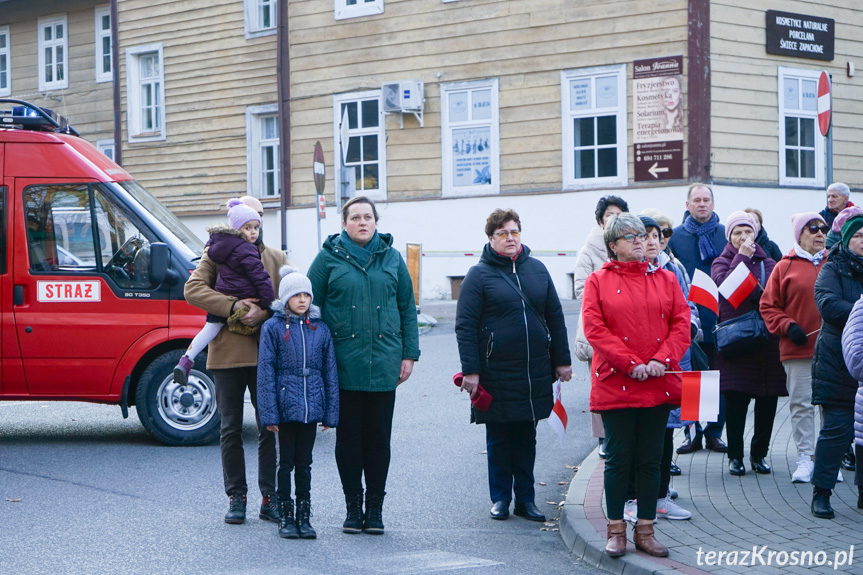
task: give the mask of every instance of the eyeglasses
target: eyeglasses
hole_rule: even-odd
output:
[[[491,234],[502,240],[507,238],[507,237],[511,236],[515,239],[520,237],[520,230],[502,230]]]
[[[639,233],[637,234],[625,234],[617,238],[617,240],[623,239],[630,243],[634,243],[636,239],[641,241],[645,241],[648,235],[644,233]]]
[[[663,228],[661,231],[661,235],[667,239],[672,237],[673,233],[673,229],[671,228]]]
[[[812,234],[817,234],[818,231],[822,232],[822,234],[827,234],[830,228],[825,224],[817,225],[813,224],[807,226],[808,231]]]

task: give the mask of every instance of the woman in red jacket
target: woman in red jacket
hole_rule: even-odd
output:
[[[690,344],[690,311],[673,273],[649,265],[644,259],[646,232],[638,216],[625,213],[614,217],[605,227],[604,238],[610,261],[587,278],[584,294],[583,313],[585,335],[594,350],[590,402],[591,412],[600,412],[605,427],[607,457],[604,477],[608,520],[606,553],[613,557],[624,555],[626,547],[626,530],[623,518],[631,466],[635,465],[638,510],[634,541],[637,548],[655,556],[668,556],[668,549],[655,540],[653,527],[656,511],[655,501],[660,479],[660,465],[666,424],[670,407],[680,403],[681,377],[665,371],[680,371],[679,362]]]

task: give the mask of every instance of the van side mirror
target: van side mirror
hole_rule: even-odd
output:
[[[168,271],[168,248],[166,244],[161,242],[155,242],[150,244],[149,248],[150,252],[150,260],[149,279],[152,286],[161,284],[166,278]]]

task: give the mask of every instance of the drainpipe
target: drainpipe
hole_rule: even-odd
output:
[[[688,177],[690,181],[711,182],[711,85],[710,32],[710,0],[688,0],[688,58],[687,75],[689,84],[688,95]]]
[[[280,162],[281,236],[281,249],[287,254],[287,208],[291,203],[291,134],[290,111],[290,70],[289,47],[288,12],[288,0],[279,0],[277,9],[278,13],[277,42],[277,75],[279,124]]]
[[[113,118],[114,162],[122,167],[122,145],[121,114],[119,56],[118,10],[118,0],[110,0],[111,47],[112,74],[113,92]]]

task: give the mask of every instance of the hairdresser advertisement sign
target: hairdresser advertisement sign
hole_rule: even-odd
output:
[[[633,71],[633,134],[636,181],[650,181],[679,179],[683,178],[683,95],[682,55],[634,61]]]

